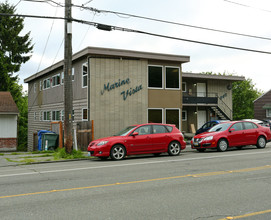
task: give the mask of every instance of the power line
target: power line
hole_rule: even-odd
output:
[[[259,10],[267,12],[271,12],[270,10],[268,10],[260,8],[254,7],[249,5],[243,4],[236,2],[227,0],[223,0],[223,1],[233,4],[245,7]]]
[[[221,30],[210,28],[186,24],[175,22],[164,20],[153,18],[142,16],[131,14],[113,11],[103,10],[96,9],[91,7],[87,7],[75,5],[72,6],[77,7],[78,7],[95,12],[96,13],[109,13],[117,15],[121,15],[131,17],[137,18],[141,19],[154,21],[164,23],[187,27],[199,29],[210,31],[223,33],[241,36],[247,37],[260,39],[265,40],[271,40],[271,38],[264,37],[260,36],[244,34],[240,33],[233,32]]]
[[[253,52],[267,54],[271,54],[271,52],[258,50],[251,49],[238,47],[230,46],[227,45],[217,44],[206,42],[193,40],[175,37],[148,32],[137,30],[120,27],[107,25],[103,24],[85,21],[81,20],[73,19],[73,21],[90,25],[97,27],[99,29],[108,31],[115,30],[127,32],[131,32],[136,33],[148,35],[157,37],[171,39],[175,40],[184,41],[192,43],[202,44],[205,45],[218,47],[230,49],[240,50],[249,52]]]

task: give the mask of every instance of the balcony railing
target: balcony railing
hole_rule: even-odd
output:
[[[183,92],[183,103],[186,104],[218,104],[218,97],[217,93],[193,93]]]

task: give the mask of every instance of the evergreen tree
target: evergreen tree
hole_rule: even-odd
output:
[[[18,107],[20,112],[19,119],[19,125],[18,148],[26,151],[27,143],[27,96],[23,93],[23,89],[21,85],[19,85],[19,79],[18,75],[13,75],[20,70],[21,65],[28,61],[31,58],[30,53],[32,52],[33,48],[30,37],[30,32],[24,35],[21,34],[24,27],[24,19],[16,16],[11,16],[16,13],[15,6],[9,5],[7,1],[4,3],[0,3],[0,13],[5,14],[0,16],[0,91],[10,91]]]

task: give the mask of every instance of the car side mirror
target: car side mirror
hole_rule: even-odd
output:
[[[228,131],[230,132],[234,132],[235,130],[236,129],[232,128]]]
[[[132,135],[132,136],[136,136],[140,134],[138,132],[134,132]]]

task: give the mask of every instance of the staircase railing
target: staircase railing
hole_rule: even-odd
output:
[[[232,119],[232,111],[230,107],[219,97],[218,98],[218,106],[231,121]]]

